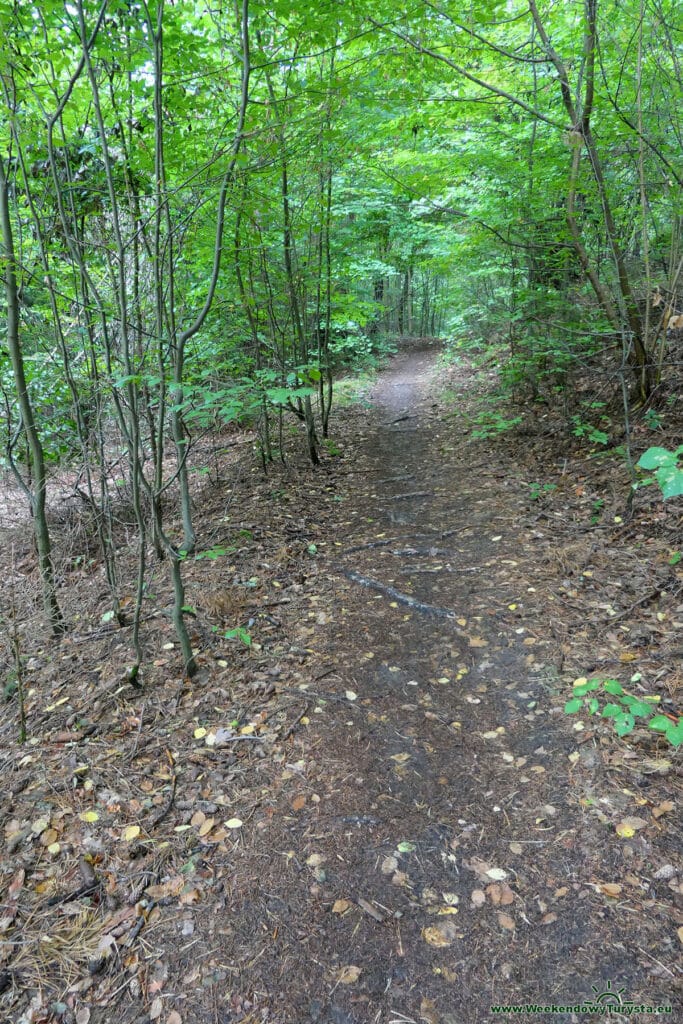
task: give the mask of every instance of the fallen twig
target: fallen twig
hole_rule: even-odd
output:
[[[396,601],[424,614],[452,619],[456,616],[451,610],[419,601],[412,597],[399,591],[393,587],[371,578],[352,571],[340,568],[343,575],[362,586],[377,590]]]

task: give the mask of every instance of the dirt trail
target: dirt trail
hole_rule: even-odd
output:
[[[600,797],[609,816],[635,812],[618,779],[609,788],[595,743],[580,745],[556,698],[561,653],[549,630],[553,611],[538,600],[524,514],[529,491],[503,457],[472,463],[472,448],[434,412],[439,389],[436,354],[427,348],[401,355],[379,379],[365,420],[358,413],[352,469],[327,551],[331,586],[312,604],[310,635],[327,627],[332,669],[309,691],[329,697],[307,707],[310,724],[297,730],[281,789],[252,853],[262,858],[263,874],[237,911],[258,908],[253,925],[263,930],[263,948],[241,976],[278,1022],[480,1024],[497,1019],[490,1006],[503,1003],[579,1004],[611,986],[623,988],[623,999],[664,1004],[674,999],[670,969],[673,930],[653,898],[647,913],[635,917],[627,897],[609,899],[599,886],[629,876],[635,886],[651,866],[649,843],[637,836],[627,843],[587,810]],[[559,1021],[595,1019],[567,1011],[530,1018]]]
[[[642,657],[624,618],[635,597],[624,579],[637,560],[632,551],[615,567],[612,534],[602,533],[604,561],[583,572],[567,563],[580,550],[583,568],[598,542],[583,518],[569,522],[564,502],[541,510],[531,499],[521,454],[512,447],[464,436],[462,410],[472,410],[475,378],[465,370],[449,375],[450,402],[443,402],[438,349],[405,349],[379,377],[367,405],[338,411],[334,438],[343,452],[316,468],[273,469],[266,478],[246,458],[240,463],[244,481],[227,514],[225,489],[208,490],[200,511],[202,537],[227,548],[226,558],[188,564],[188,595],[198,608],[194,641],[202,671],[181,686],[170,623],[150,616],[149,652],[157,652],[140,691],[121,684],[121,668],[128,653],[126,632],[98,626],[99,649],[66,638],[54,664],[39,651],[27,668],[32,675],[29,747],[16,747],[9,715],[5,769],[5,852],[0,851],[0,876],[7,884],[0,930],[0,1018],[13,1024],[491,1024],[501,1004],[554,1006],[557,1011],[522,1015],[527,1021],[586,1021],[602,1018],[576,1009],[597,994],[610,1001],[680,1007],[678,957],[682,920],[673,903],[682,890],[677,864],[672,758],[655,737],[623,745],[605,727],[568,720],[562,709],[573,674]],[[236,622],[253,631],[253,646],[222,639]],[[604,603],[607,581],[623,615]],[[642,627],[659,628],[657,605]]]

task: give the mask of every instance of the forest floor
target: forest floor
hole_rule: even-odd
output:
[[[186,564],[200,674],[181,683],[168,613],[163,566],[155,577],[145,638],[151,662],[138,691],[126,684],[127,632],[99,622],[105,590],[97,563],[73,568],[67,614],[83,623],[55,650],[25,636],[29,743],[18,747],[15,705],[2,724],[4,850],[1,855],[0,1018],[4,1021],[116,1024],[490,1024],[502,1003],[553,1008],[519,1015],[531,1021],[599,1020],[590,1003],[614,1004],[613,1020],[652,1019],[633,1006],[681,1008],[680,817],[675,788],[680,755],[647,729],[620,740],[602,719],[566,715],[562,710],[577,676],[615,677],[634,693],[657,693],[670,708],[681,680],[682,573],[671,561],[681,523],[654,493],[639,492],[631,518],[609,468],[590,463],[538,417],[529,437],[479,438],[468,429],[487,381],[464,364],[444,372],[433,346],[404,349],[379,376],[365,402],[337,412],[334,452],[317,468],[254,470],[250,444],[234,446],[203,493],[197,527],[213,556]],[[249,631],[251,644],[222,638],[236,624]],[[28,574],[30,555],[18,550],[14,566]]]

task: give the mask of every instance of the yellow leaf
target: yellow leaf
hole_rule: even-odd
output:
[[[345,985],[354,984],[358,979],[362,972],[362,968],[354,965],[347,965],[349,966],[342,967],[338,973],[337,978],[338,983]]]
[[[79,816],[80,821],[91,823],[99,820],[99,813],[93,810],[82,812]]]
[[[234,829],[240,829],[243,825],[243,821],[240,819],[235,817],[230,819],[224,823],[227,828]]]
[[[411,757],[410,753],[405,752],[390,756],[391,759],[400,764],[407,762]]]
[[[637,656],[634,652],[622,652],[619,656],[619,661],[622,663],[628,663],[636,660]]]
[[[141,831],[140,826],[136,825],[130,825],[124,830],[123,837],[126,842],[129,842],[135,839],[140,835]]]
[[[449,947],[452,943],[453,939],[440,928],[437,926],[424,928],[422,932],[422,936],[427,943],[435,947]]]
[[[47,847],[48,852],[52,855],[56,855],[60,852],[61,848],[61,844],[58,842],[54,842]]]
[[[346,913],[350,909],[352,904],[349,900],[343,899],[337,899],[333,905],[332,910],[333,913],[341,915]]]
[[[473,648],[482,648],[488,645],[487,641],[480,637],[474,636],[469,638],[469,646]]]
[[[204,738],[207,734],[207,728],[199,727],[194,730],[194,738],[199,739]]]
[[[616,831],[618,835],[622,838],[630,838],[635,835],[635,829],[629,826],[622,822],[616,826]]]
[[[587,678],[585,677],[580,677],[576,679],[575,679],[572,684],[574,687],[581,686],[585,685],[587,682]]]

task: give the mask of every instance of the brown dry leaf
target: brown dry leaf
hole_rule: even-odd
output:
[[[420,1019],[427,1024],[439,1024],[440,1018],[435,1005],[433,1001],[425,997],[422,999],[420,1007]]]
[[[680,942],[683,944],[683,926],[682,926],[677,929],[677,934]]]
[[[521,844],[517,842],[512,842],[508,845],[511,852],[517,855],[523,855],[523,848]]]
[[[403,764],[409,760],[411,756],[410,753],[405,752],[394,755],[390,758],[399,764]]]
[[[85,1006],[80,1008],[76,1013],[75,1018],[75,1024],[89,1024],[91,1013],[90,1008]]]
[[[350,909],[352,905],[350,901],[346,899],[337,899],[333,905],[332,910],[333,913],[341,915],[346,913]]]
[[[292,800],[291,805],[292,810],[296,811],[300,811],[304,806],[306,802],[306,795],[299,795]]]
[[[501,891],[500,900],[500,905],[505,906],[512,904],[514,900],[514,894],[508,883],[503,883],[500,887]]]
[[[451,931],[447,931],[442,925],[423,928],[422,936],[429,945],[439,948],[449,947],[452,943],[455,936]]]
[[[469,637],[469,646],[473,648],[482,648],[488,646],[488,642],[484,639],[476,636]]]
[[[553,923],[558,920],[557,914],[551,912],[544,915],[541,919],[541,924],[547,925]]]
[[[145,895],[155,900],[178,895],[182,892],[185,884],[185,879],[179,875],[175,875],[163,883],[149,886],[145,891]]]
[[[502,895],[502,889],[500,885],[496,884],[492,884],[487,887],[485,891],[491,903],[495,906],[500,906]]]
[[[396,857],[392,856],[387,856],[383,859],[380,870],[382,874],[387,875],[392,874],[398,867],[398,861]]]
[[[160,1017],[163,1010],[163,1001],[160,997],[156,997],[153,1001],[149,1012],[149,1016],[150,1020],[158,1020]]]
[[[201,825],[199,829],[199,836],[202,837],[206,836],[213,829],[215,822],[215,818],[207,818]]]
[[[16,900],[24,884],[25,878],[25,870],[22,868],[17,870],[8,889],[8,898],[11,900]]]
[[[172,1010],[169,1014],[166,1020],[166,1024],[182,1024],[182,1019],[180,1015],[177,1010]]]
[[[391,879],[391,883],[396,886],[403,887],[407,885],[409,881],[409,877],[407,873],[400,871],[396,871],[393,875]]]
[[[512,931],[515,930],[516,925],[513,919],[508,915],[500,911],[497,916],[498,921],[502,928]]]
[[[337,980],[338,984],[348,985],[353,984],[357,981],[362,972],[362,968],[354,965],[349,965],[341,968],[337,976]]]
[[[612,897],[618,896],[622,891],[622,885],[618,883],[601,883],[598,887],[601,892],[606,895]]]
[[[620,824],[637,831],[647,826],[648,822],[644,818],[635,816],[628,816],[623,818]]]
[[[675,806],[674,801],[666,800],[661,803],[656,807],[652,809],[653,816],[657,819],[663,815],[673,810]]]
[[[559,888],[555,890],[553,895],[557,898],[561,898],[568,894],[568,887],[564,886]]]
[[[195,827],[201,827],[206,819],[206,816],[201,810],[197,810],[193,815],[190,821],[190,824]]]
[[[486,896],[484,892],[479,889],[474,889],[471,894],[471,902],[475,907],[479,907],[483,906],[486,902]]]

